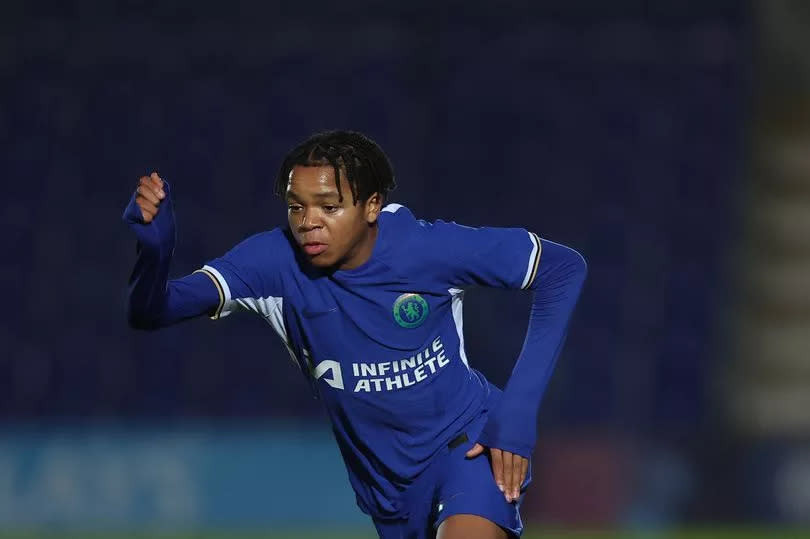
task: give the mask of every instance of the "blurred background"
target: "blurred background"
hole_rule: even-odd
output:
[[[522,226],[581,251],[589,262],[589,278],[542,409],[533,483],[523,507],[528,530],[611,530],[618,536],[689,530],[763,537],[798,536],[810,521],[810,8],[803,0],[712,1],[374,2],[244,3],[71,0],[3,3],[0,9],[0,141],[4,192],[0,199],[3,253],[0,272],[5,297],[0,340],[0,537],[28,534],[224,533],[277,537],[371,537],[373,529],[355,503],[324,413],[268,325],[246,315],[215,322],[200,319],[153,334],[129,330],[124,315],[125,285],[134,259],[134,237],[119,219],[139,176],[157,169],[174,187],[179,237],[171,275],[184,276],[250,234],[285,223],[285,207],[271,195],[273,177],[286,151],[316,129],[351,127],[380,142],[394,164],[399,186],[392,198],[426,219],[444,218],[471,225]],[[469,360],[498,384],[505,382],[522,344],[530,298],[518,292],[474,290],[464,305]]]

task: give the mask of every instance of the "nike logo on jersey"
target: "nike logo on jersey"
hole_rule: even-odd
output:
[[[322,311],[311,310],[305,307],[302,309],[302,313],[305,318],[313,318],[321,316],[337,311],[337,306],[330,309]]]

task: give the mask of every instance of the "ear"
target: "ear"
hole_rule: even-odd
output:
[[[374,193],[369,196],[365,203],[365,213],[366,219],[369,224],[375,223],[377,219],[382,208],[382,198],[378,193]]]

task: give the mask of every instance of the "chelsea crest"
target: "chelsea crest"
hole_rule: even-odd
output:
[[[393,315],[395,320],[401,327],[408,328],[415,328],[423,324],[429,313],[429,306],[426,300],[418,294],[412,293],[406,293],[399,296],[395,301],[393,305]]]

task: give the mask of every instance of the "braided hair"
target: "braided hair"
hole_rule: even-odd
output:
[[[291,171],[295,165],[312,166],[333,166],[335,173],[335,179],[340,201],[344,199],[340,186],[340,174],[343,170],[350,188],[354,203],[366,201],[373,193],[378,193],[384,202],[388,193],[396,187],[392,166],[382,149],[372,140],[359,132],[342,130],[331,130],[314,134],[288,152],[281,166],[275,184],[275,194],[284,198],[288,185]]]

